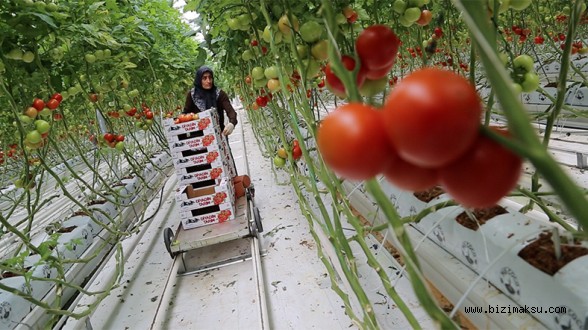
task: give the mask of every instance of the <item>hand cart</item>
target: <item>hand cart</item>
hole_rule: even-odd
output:
[[[168,227],[164,229],[163,236],[165,246],[172,259],[179,255],[183,257],[183,253],[193,250],[234,240],[249,237],[254,237],[259,238],[259,233],[263,232],[263,226],[259,211],[255,204],[254,198],[255,192],[254,186],[249,186],[246,190],[245,196],[239,197],[236,202],[236,212],[235,219],[219,223],[186,230],[185,231],[180,223],[174,234],[173,229]],[[209,265],[200,265],[197,269],[190,272],[191,273],[213,266],[217,267],[234,260],[230,259],[222,262]],[[244,257],[236,255],[235,260],[240,259]]]

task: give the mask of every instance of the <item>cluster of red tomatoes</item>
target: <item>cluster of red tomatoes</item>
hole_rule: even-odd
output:
[[[288,157],[288,154],[286,148],[282,147],[276,151],[276,154],[273,161],[275,166],[279,168],[284,166]],[[302,156],[302,151],[300,147],[299,143],[297,139],[294,139],[292,143],[292,150],[291,148],[292,158],[295,160],[299,160]]]
[[[61,113],[58,117],[53,111],[58,108],[63,98],[60,93],[56,93],[51,96],[51,98],[46,102],[39,98],[35,98],[32,103],[19,117],[19,119],[25,130],[25,138],[24,142],[27,148],[32,149],[37,149],[43,146],[45,138],[48,136],[51,125],[46,119],[50,117],[53,114],[55,120],[61,120]]]
[[[15,159],[18,157],[18,153],[17,144],[13,144],[9,145],[9,148],[6,153],[6,156],[10,158]],[[5,152],[1,150],[0,151],[0,164],[3,164],[5,160]]]
[[[329,167],[344,178],[356,180],[366,180],[383,173],[389,181],[400,188],[418,192],[440,184],[456,201],[467,207],[487,207],[495,204],[516,186],[521,170],[522,162],[521,158],[487,136],[480,133],[481,101],[474,87],[462,76],[447,70],[436,68],[424,68],[408,75],[397,84],[388,97],[382,109],[378,109],[364,103],[350,103],[340,106],[322,121],[318,130],[317,141],[322,157]],[[504,131],[496,129],[499,134],[509,135]]]
[[[192,113],[183,113],[179,115],[178,116],[174,121],[174,124],[177,124],[191,121],[199,118],[200,117],[196,114]]]
[[[121,134],[106,133],[102,136],[104,141],[109,147],[114,148],[118,149],[116,150],[120,150],[124,149],[124,144],[125,136]]]
[[[393,67],[398,51],[400,44],[400,40],[390,28],[384,25],[372,25],[362,31],[356,39],[355,46],[359,61],[360,67],[356,76],[356,83],[359,89],[368,80],[377,80],[385,78]],[[329,62],[325,68],[325,74],[327,87],[335,94],[342,97],[346,95],[344,84],[332,70]],[[356,64],[354,57],[347,55],[343,55],[340,60],[347,71],[354,71]]]

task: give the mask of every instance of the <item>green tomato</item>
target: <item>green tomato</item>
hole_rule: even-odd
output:
[[[279,76],[279,72],[277,67],[273,65],[264,70],[264,76],[268,79],[277,79]]]
[[[248,49],[242,53],[242,59],[245,61],[249,61],[253,59],[255,57],[253,51],[252,51]]]
[[[6,58],[14,60],[22,60],[24,53],[22,50],[16,48],[11,50],[5,55]]]
[[[523,54],[518,56],[513,60],[513,64],[515,68],[522,68],[527,72],[534,72],[534,61],[532,57],[526,54]]]
[[[403,15],[399,17],[399,22],[402,26],[407,27],[413,26],[414,22],[407,20],[405,16]]]
[[[323,28],[318,22],[314,21],[307,21],[300,27],[300,31],[299,31],[303,40],[308,43],[313,43],[319,40],[322,34],[323,30]]]
[[[302,59],[306,59],[308,56],[308,46],[306,45],[297,45],[296,48],[297,53],[300,58]]]
[[[385,90],[386,87],[388,83],[388,78],[389,77],[385,76],[381,78],[376,80],[374,80],[366,79],[362,86],[359,89],[360,95],[368,97],[372,97]]]
[[[401,0],[397,0],[393,3],[392,7],[393,11],[401,15],[403,14],[407,7],[407,3],[405,1]]]
[[[22,57],[22,61],[26,63],[31,63],[33,62],[35,58],[35,54],[34,53],[30,51],[26,51],[23,55]]]
[[[125,147],[125,143],[122,141],[120,141],[115,144],[115,148],[120,151],[122,151]]]
[[[511,0],[497,0],[498,2],[498,12],[499,14],[504,12],[509,9],[509,7]],[[488,3],[488,9],[491,11],[489,12],[493,12],[495,4],[494,3],[495,0],[489,0]]]
[[[45,107],[45,108],[38,113],[39,115],[43,117],[47,117],[51,116],[52,113],[50,109]]]
[[[264,75],[264,77],[260,79],[254,79],[253,84],[254,87],[257,88],[261,88],[266,86],[267,82],[267,80]]]
[[[228,18],[227,24],[231,30],[238,30],[240,27],[239,21],[235,18],[230,18],[229,20]]]
[[[317,75],[319,73],[320,69],[320,63],[314,59],[310,58],[311,59],[306,59],[302,61],[303,63],[303,73],[305,73],[307,79],[311,79]]]
[[[276,155],[273,160],[274,165],[278,168],[282,168],[286,164],[286,160],[285,159],[280,157],[281,156]]]
[[[510,8],[515,9],[513,10],[521,11],[525,9],[531,4],[532,0],[510,0]]]
[[[511,87],[516,95],[518,95],[522,93],[522,86],[520,84],[516,83],[513,82],[511,86]]]
[[[86,62],[91,63],[89,64],[96,62],[97,59],[95,55],[93,54],[85,54],[85,58]]]
[[[540,80],[539,76],[534,72],[528,72],[523,75],[525,76],[524,77],[522,83],[520,84],[523,92],[527,92],[527,93],[535,91],[539,86]]]
[[[35,125],[36,129],[40,134],[44,134],[49,132],[50,128],[50,124],[47,121],[39,119],[40,120],[35,120]]]
[[[314,58],[319,61],[323,61],[327,59],[328,57],[328,50],[329,44],[327,40],[321,40],[317,42],[311,47],[311,53]]]
[[[33,144],[37,144],[41,142],[42,140],[42,138],[41,133],[36,130],[32,130],[26,134],[25,139],[28,143]]]
[[[409,7],[411,8],[407,8],[404,13],[403,16],[406,20],[407,21],[414,23],[415,22],[420,18],[421,12],[420,8],[416,7]]]
[[[261,79],[265,77],[264,73],[264,69],[262,67],[258,66],[252,69],[251,76],[256,80]]]
[[[23,125],[27,125],[32,123],[33,121],[33,119],[26,115],[22,114],[18,116],[19,120]]]
[[[341,25],[347,23],[347,19],[346,18],[342,13],[337,13],[335,19],[338,25]]]

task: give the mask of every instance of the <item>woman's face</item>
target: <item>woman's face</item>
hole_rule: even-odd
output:
[[[211,89],[213,84],[213,78],[211,73],[210,72],[206,72],[202,75],[202,79],[201,84],[203,89]]]

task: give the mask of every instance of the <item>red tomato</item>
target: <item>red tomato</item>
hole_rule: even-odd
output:
[[[256,101],[257,105],[261,107],[265,107],[266,106],[268,101],[266,97],[262,96],[258,96],[256,99]]]
[[[125,140],[125,139],[124,135],[118,134],[120,135],[117,135],[115,139],[117,142],[121,142]]]
[[[325,71],[326,82],[328,87],[336,94],[340,96],[345,96],[346,92],[345,87],[342,81],[337,77],[333,71],[331,71],[330,64],[327,64]],[[343,65],[347,70],[352,71],[354,70],[356,65],[355,60],[353,57],[347,55],[343,55],[341,59]],[[363,84],[366,78],[366,70],[359,70],[358,75],[357,73],[356,81],[358,88]]]
[[[439,170],[439,179],[444,188],[454,199],[465,207],[480,208],[493,206],[516,186],[521,173],[522,161],[520,157],[493,140],[484,135],[480,134],[472,147],[463,155],[455,161]],[[508,135],[505,131],[495,130],[501,134]]]
[[[45,102],[41,99],[37,98],[35,98],[33,102],[32,106],[39,111],[43,110],[45,106]]]
[[[426,190],[435,186],[438,184],[438,173],[437,169],[430,169],[417,166],[403,160],[395,153],[388,153],[391,160],[391,163],[384,173],[387,180],[399,188],[410,191],[421,191]]]
[[[383,116],[390,141],[397,151],[401,158],[415,165],[426,168],[434,168],[446,165],[462,155],[473,144],[477,137],[482,109],[480,99],[474,87],[463,77],[453,72],[436,68],[425,68],[412,73],[399,82],[388,97],[384,106]]]
[[[52,110],[56,109],[59,106],[60,102],[56,99],[53,98],[49,100],[46,105],[47,107],[48,108]]]
[[[300,147],[298,146],[294,146],[292,150],[292,156],[294,160],[298,160],[302,156],[302,152]]]
[[[114,141],[115,137],[112,133],[105,133],[103,137],[105,141],[109,142],[110,143]]]
[[[146,111],[145,114],[146,119],[153,119],[154,115],[153,115],[152,111]]]
[[[59,93],[54,93],[51,98],[54,99],[55,99],[59,102],[62,102],[63,98],[61,94]]]
[[[388,26],[382,25],[372,25],[361,32],[357,38],[355,44],[357,53],[360,59],[362,66],[369,70],[376,70],[391,66],[394,62],[397,55],[400,44],[400,40]]]
[[[349,103],[339,107],[328,115],[320,124],[317,134],[317,145],[322,156],[327,165],[338,174],[345,178],[355,180],[367,180],[389,168],[390,160],[389,154],[392,150],[387,138],[385,129],[383,125],[381,112],[368,105],[360,103]]]

